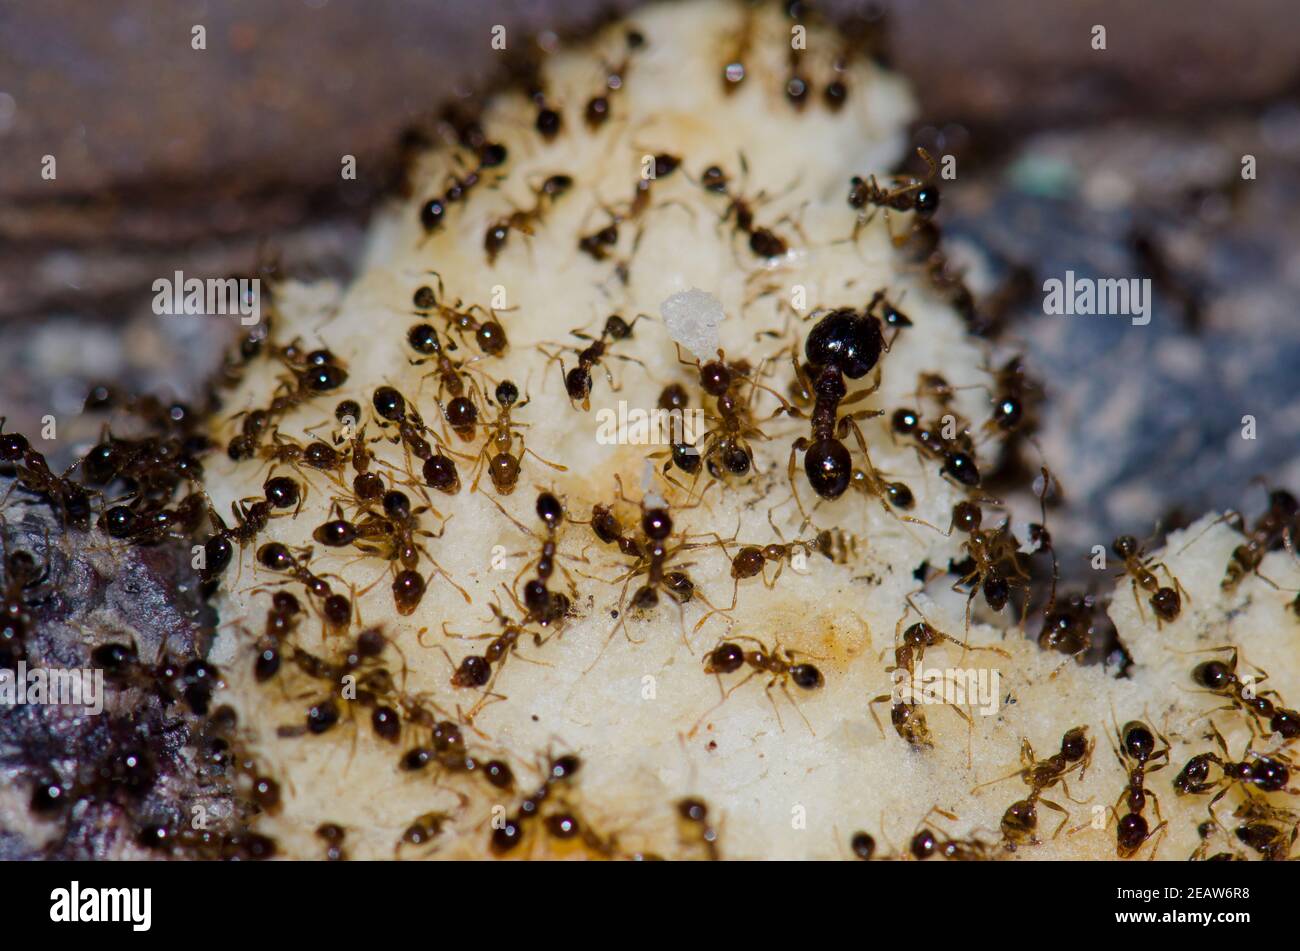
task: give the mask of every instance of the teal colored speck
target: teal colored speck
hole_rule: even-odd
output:
[[[1067,160],[1043,156],[1027,155],[1016,160],[1008,169],[1007,176],[1012,186],[1019,191],[1039,197],[1062,198],[1070,196],[1077,188],[1079,179],[1075,167]]]

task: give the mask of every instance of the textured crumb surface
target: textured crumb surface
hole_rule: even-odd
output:
[[[989,429],[991,354],[890,243],[908,216],[877,214],[854,236],[856,214],[844,201],[852,175],[885,175],[899,157],[911,102],[901,81],[857,59],[841,75],[850,94],[837,113],[817,99],[796,111],[786,100],[790,24],[773,10],[747,16],[734,4],[707,2],[684,8],[649,7],[632,18],[645,46],[628,53],[624,24],[544,63],[544,99],[564,117],[552,142],[533,131],[538,106],[519,93],[498,96],[483,116],[484,132],[510,155],[427,235],[415,207],[473,164],[473,156],[443,149],[418,164],[414,202],[397,205],[375,226],[362,275],[349,286],[286,284],[275,289],[274,342],[330,349],[349,379],[277,420],[278,436],[303,443],[340,434],[333,407],[348,397],[360,405],[377,472],[416,501],[426,593],[410,614],[395,610],[391,562],[359,549],[322,547],[312,532],[340,512],[361,519],[341,480],[302,465],[212,458],[205,483],[219,513],[260,494],[271,469],[308,485],[301,508],[277,515],[227,570],[216,604],[223,622],[212,652],[252,748],[280,779],[284,803],[256,823],[289,856],[321,855],[320,824],[341,824],[351,857],[484,857],[503,817],[515,817],[554,756],[577,754],[582,768],[547,799],[542,816],[570,811],[597,834],[566,842],[529,819],[513,855],[645,854],[705,858],[714,850],[677,811],[684,796],[707,802],[718,853],[727,858],[846,858],[852,832],[869,829],[885,853],[901,853],[922,823],[952,839],[978,839],[992,856],[1114,858],[1116,805],[1127,775],[1111,749],[1117,725],[1141,718],[1169,741],[1169,763],[1150,780],[1166,824],[1139,853],[1184,859],[1196,850],[1207,797],[1178,798],[1168,782],[1191,754],[1210,750],[1205,714],[1224,702],[1196,691],[1189,675],[1206,649],[1238,644],[1284,698],[1296,696],[1297,617],[1287,606],[1300,577],[1288,553],[1272,553],[1255,576],[1228,594],[1219,585],[1238,534],[1210,516],[1172,539],[1161,559],[1186,591],[1180,618],[1159,626],[1120,579],[1110,613],[1134,662],[1122,678],[1114,667],[1079,665],[1024,638],[1013,609],[967,624],[967,596],[945,571],[966,556],[949,514],[965,492],[869,413],[860,422],[876,470],[909,485],[917,500],[908,520],[857,488],[817,506],[797,458],[794,479],[810,518],[805,525],[786,473],[791,441],[808,433],[808,421],[777,415],[815,310],[863,306],[882,288],[911,318],[880,362],[880,387],[852,410],[917,406],[920,373],[940,373],[956,389],[946,410],[969,423],[983,462],[998,450]],[[717,483],[656,465],[652,493],[668,501],[679,549],[668,567],[688,572],[698,596],[681,607],[662,591],[656,608],[633,610],[629,597],[646,579],[587,525],[594,504],[610,505],[630,532],[639,522],[647,453],[664,449],[602,439],[602,411],[654,408],[666,384],[681,383],[701,406],[696,368],[683,364],[660,312],[664,301],[697,287],[721,301],[720,346],[730,359],[747,358],[765,387],[752,392],[754,472]],[[255,683],[252,665],[273,592],[302,586],[256,562],[256,549],[271,539],[310,553],[309,570],[356,595],[350,634],[329,634],[313,609],[294,635],[302,650],[336,660],[362,627],[378,626],[390,642],[382,658],[403,696],[460,724],[472,755],[511,764],[514,789],[493,788],[482,774],[400,767],[405,751],[432,745],[428,727],[407,721],[396,744],[375,737],[367,704],[341,700],[342,722],[318,736],[302,730],[307,709],[338,689],[286,665],[271,683]],[[428,284],[446,301],[497,309],[510,346],[493,357],[431,317],[486,421],[496,416],[487,396],[507,378],[524,394],[512,415],[528,448],[515,490],[501,495],[483,471],[486,425],[465,441],[444,425],[445,383],[408,345],[413,291]],[[502,630],[491,607],[519,620],[518,592],[542,543],[534,503],[541,488],[558,494],[567,513],[551,588],[572,595],[571,616],[500,661],[489,691],[452,685],[456,665]],[[912,750],[888,722],[896,632],[919,616],[953,637],[926,650],[925,666],[998,674],[995,704],[924,707],[934,749]],[[998,827],[1005,809],[1028,792],[1018,777],[976,789],[1019,769],[1022,740],[1045,758],[1071,727],[1086,726],[1095,745],[1088,770],[1043,795],[1070,813],[1058,835],[1059,813],[1040,808],[1040,842],[1005,850]],[[454,452],[463,485],[453,496],[426,486],[419,466],[372,408],[377,387],[395,387]],[[764,675],[705,673],[705,655],[723,640],[788,649],[818,666],[825,684],[813,691]],[[223,445],[241,429],[241,414],[269,404],[286,371],[279,361],[255,359],[228,395],[214,434]],[[652,182],[649,202],[597,261],[577,247],[632,199],[647,156],[676,155],[682,166]],[[590,341],[615,312],[634,326],[593,372],[589,410],[565,394],[564,375]],[[701,186],[707,166],[720,165],[761,226],[781,237],[790,250],[767,259],[754,255],[727,198]],[[809,550],[734,590],[728,549],[803,540]],[[813,28],[800,66],[819,90],[830,79],[840,40]],[[612,117],[596,130],[584,126],[581,108],[625,58],[622,88],[608,94]],[[542,208],[491,258],[483,238],[494,223]],[[1214,719],[1235,757],[1251,738],[1243,715],[1233,710]],[[432,812],[446,814],[428,845],[398,845],[411,822]],[[726,94],[719,72],[748,34],[745,82]],[[811,543],[820,531],[833,532],[843,557],[827,558]],[[544,201],[543,183],[569,175],[573,187]],[[1211,851],[1241,849],[1226,838]]]

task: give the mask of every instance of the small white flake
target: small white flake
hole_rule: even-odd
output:
[[[703,362],[715,357],[719,346],[718,327],[724,316],[722,304],[715,296],[696,288],[670,295],[661,305],[660,311],[670,336],[678,343]]]

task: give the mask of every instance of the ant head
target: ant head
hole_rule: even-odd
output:
[[[1149,728],[1140,721],[1128,721],[1121,730],[1121,737],[1124,750],[1129,757],[1139,762],[1145,762],[1153,753],[1155,746],[1155,737]]]
[[[505,380],[497,385],[494,395],[497,403],[503,407],[509,407],[513,405],[517,402],[519,395],[519,391],[517,385],[509,380]]]
[[[959,531],[966,533],[971,533],[979,530],[982,523],[982,510],[978,504],[967,500],[955,503],[952,514],[953,526]]]
[[[1127,535],[1116,537],[1112,544],[1112,549],[1116,555],[1122,558],[1127,558],[1136,556],[1139,547],[1137,541],[1133,536]]]
[[[536,513],[548,527],[554,527],[564,520],[564,511],[562,505],[556,496],[549,492],[542,492],[538,497],[536,505]]]

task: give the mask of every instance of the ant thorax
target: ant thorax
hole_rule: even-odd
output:
[[[191,699],[237,715],[211,729],[242,763],[230,780],[264,797],[251,827],[285,854],[318,858],[514,857],[829,858],[844,856],[1114,858],[1117,846],[1162,858],[1192,854],[1212,795],[1217,819],[1230,824],[1248,786],[1206,777],[1215,787],[1178,797],[1168,784],[1191,757],[1211,751],[1227,764],[1291,739],[1300,674],[1276,641],[1300,583],[1280,526],[1213,518],[1120,555],[1101,539],[1104,568],[1051,546],[1059,510],[1003,459],[1010,444],[1039,471],[1032,434],[1037,389],[1007,353],[967,332],[978,305],[938,243],[937,179],[889,165],[911,103],[897,80],[808,15],[809,43],[792,56],[790,16],[779,7],[696,0],[641,8],[567,52],[530,51],[511,86],[471,115],[448,114],[406,172],[408,196],[381,210],[361,273],[348,287],[277,281],[272,325],[243,343],[193,456],[102,441],[81,472],[57,473],[0,427],[0,463],[14,470],[15,493],[48,500],[52,519],[89,514],[82,534],[98,547],[181,544],[219,620],[207,669],[122,648],[103,657],[188,718]],[[7,549],[0,594],[27,651],[49,586],[14,550]],[[694,287],[717,305],[684,332],[670,333],[663,302]],[[1128,721],[1145,722],[1163,753],[1111,753]],[[700,411],[699,430],[651,425],[657,414]],[[1233,755],[1200,738],[1210,717]],[[1109,610],[1117,635],[1106,644],[1100,619]],[[1288,785],[1260,792],[1283,808]]]

